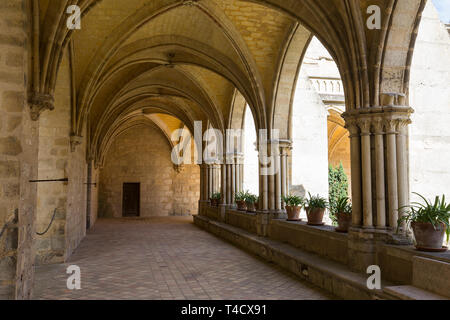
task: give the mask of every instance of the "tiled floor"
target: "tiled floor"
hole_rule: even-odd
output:
[[[34,299],[226,299],[286,299],[290,300],[327,299],[333,298],[323,291],[299,280],[276,266],[265,262],[233,246],[194,226],[191,218],[153,218],[155,219],[137,220],[120,219],[114,220],[99,220],[81,244],[67,264],[36,267]],[[68,290],[66,284],[67,279],[66,268],[70,265],[78,265],[81,269],[81,290]]]

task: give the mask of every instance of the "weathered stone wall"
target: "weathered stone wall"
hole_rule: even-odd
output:
[[[86,202],[87,196],[87,174],[86,151],[86,139],[82,139],[82,143],[76,147],[74,151],[70,153],[67,165],[68,176],[69,180],[67,198],[67,212],[65,232],[66,232],[65,247],[66,251],[65,258],[67,259],[77,247],[86,234],[86,214],[87,206]],[[87,137],[87,131],[82,136]]]
[[[420,193],[428,197],[445,194],[450,196],[450,142],[450,86],[450,37],[444,24],[440,22],[438,13],[430,0],[424,11],[415,48],[411,69],[410,96],[410,104],[415,110],[410,128],[410,163],[411,191]]]
[[[197,165],[186,165],[181,174],[175,171],[170,157],[171,150],[165,137],[156,129],[148,126],[140,125],[130,129],[116,138],[107,154],[104,168],[100,171],[99,208],[99,216],[108,217],[122,217],[122,203],[123,183],[141,183],[141,198],[140,211],[141,217],[184,215],[196,214],[200,192],[199,169]]]
[[[0,240],[0,299],[26,299],[31,297],[33,280],[33,264],[34,256],[32,244],[34,229],[34,220],[36,204],[36,186],[28,181],[37,175],[37,141],[38,130],[37,123],[30,120],[30,114],[26,101],[27,97],[26,82],[28,78],[28,52],[26,0],[20,0],[0,1],[0,228],[14,216],[13,211],[18,208],[18,223],[15,228],[8,229]]]
[[[323,103],[319,95],[311,85],[307,74],[301,69],[295,96],[293,111],[293,138],[292,161],[292,187],[303,186],[306,191],[314,195],[319,194],[324,197],[328,197],[328,148],[327,125],[327,108]]]
[[[85,138],[72,153],[70,144],[71,122],[71,76],[67,49],[60,65],[55,92],[55,110],[45,112],[41,115],[39,123],[40,127],[39,142],[39,179],[52,179],[69,178],[69,183],[54,182],[48,183],[39,183],[38,188],[37,230],[42,233],[50,223],[55,209],[57,209],[56,218],[48,233],[43,236],[36,236],[36,264],[43,264],[64,262],[71,254],[85,235],[86,225],[86,200],[87,192],[85,183],[87,174],[86,155],[86,145]]]

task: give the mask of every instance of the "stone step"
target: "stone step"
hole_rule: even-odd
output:
[[[306,252],[293,246],[255,235],[239,228],[215,221],[203,216],[194,216],[194,223],[201,228],[218,236],[245,250],[250,252],[278,265],[292,272],[302,279],[310,282],[330,292],[340,298],[356,300],[373,300],[386,299],[393,298],[383,292],[383,287],[393,286],[390,282],[382,281],[382,290],[370,290],[367,286],[367,276],[363,274],[350,271],[346,265],[324,258],[312,253]]]
[[[392,299],[405,300],[450,300],[445,297],[417,287],[409,285],[405,285],[403,286],[392,286],[384,288],[384,292],[392,297]]]
[[[426,257],[414,256],[413,259],[413,279],[412,284],[416,287],[432,292],[438,295],[441,295],[446,297],[450,297],[450,263],[433,259],[425,258]]]

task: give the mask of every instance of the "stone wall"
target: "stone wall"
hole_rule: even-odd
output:
[[[59,263],[66,261],[85,235],[86,227],[86,200],[87,192],[85,183],[87,182],[86,145],[85,139],[72,152],[70,143],[71,123],[71,76],[67,49],[60,65],[57,84],[55,90],[55,110],[45,112],[41,115],[39,123],[40,128],[39,135],[39,179],[54,179],[69,178],[69,183],[54,182],[48,183],[38,183],[37,231],[43,232],[49,224],[56,208],[57,212],[54,223],[44,236],[37,236],[35,245],[37,254],[36,259],[37,264]]]
[[[450,37],[444,24],[439,21],[439,16],[431,1],[428,2],[424,11],[415,48],[411,69],[410,96],[410,104],[415,110],[412,119],[413,123],[410,127],[410,174],[411,191],[420,193],[428,197],[445,194],[450,197],[450,143],[450,54]]]
[[[31,297],[33,280],[33,264],[34,256],[32,244],[34,231],[34,219],[36,204],[36,186],[28,181],[37,177],[37,141],[38,130],[37,123],[30,120],[30,114],[27,102],[27,90],[28,68],[27,9],[25,0],[0,1],[0,229],[4,226],[6,222],[14,218],[14,211],[18,208],[18,222],[15,227],[7,230],[0,240],[0,299],[26,299]]]
[[[327,125],[327,109],[320,97],[310,83],[308,75],[302,70],[300,72],[293,108],[293,135],[292,164],[292,187],[303,186],[306,191],[314,195],[319,194],[324,197],[328,197],[328,148]]]
[[[99,203],[99,216],[106,217],[122,217],[122,203],[123,183],[141,183],[140,217],[145,217],[196,214],[200,195],[199,167],[195,165],[186,165],[180,174],[175,170],[170,158],[171,149],[166,139],[159,130],[149,126],[139,125],[128,130],[116,138],[108,152],[104,167],[100,172]]]

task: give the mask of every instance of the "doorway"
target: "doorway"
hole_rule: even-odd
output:
[[[140,217],[140,183],[123,183],[123,217]]]

